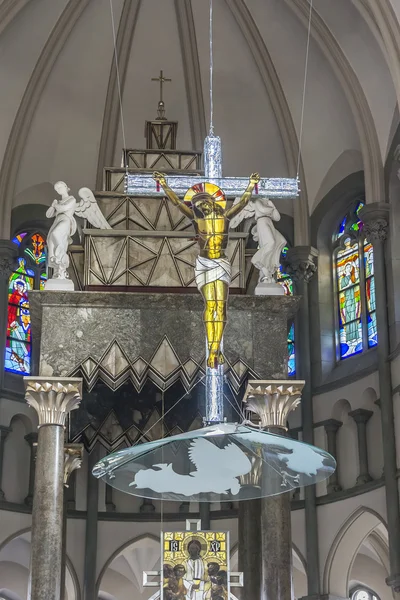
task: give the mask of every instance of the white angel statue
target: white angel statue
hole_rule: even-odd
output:
[[[256,223],[251,229],[254,241],[258,242],[258,249],[251,260],[253,264],[260,272],[259,283],[275,284],[274,275],[280,264],[280,259],[281,253],[286,244],[286,241],[282,234],[274,227],[273,221],[280,221],[280,214],[271,200],[267,199],[255,199],[249,202],[245,209],[242,211],[230,221],[230,228],[236,228],[244,219],[255,218]],[[241,199],[236,198],[234,205]]]
[[[100,211],[93,193],[89,188],[84,187],[80,189],[78,193],[81,199],[79,204],[74,196],[70,195],[70,190],[65,182],[59,181],[54,186],[55,191],[61,196],[61,199],[55,199],[46,213],[47,218],[55,218],[47,236],[48,256],[48,266],[53,269],[53,278],[46,283],[46,289],[62,289],[62,285],[51,285],[51,281],[58,280],[68,280],[69,285],[65,285],[67,289],[73,289],[73,285],[70,281],[67,269],[69,265],[68,247],[72,242],[72,236],[76,233],[77,225],[74,215],[85,218],[95,227],[101,229],[112,229]]]

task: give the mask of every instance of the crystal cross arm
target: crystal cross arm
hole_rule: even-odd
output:
[[[243,587],[244,585],[244,581],[243,572],[233,572],[233,571],[229,573],[229,582],[231,587]]]
[[[265,178],[260,180],[257,190],[253,197],[266,198],[283,198],[294,199],[299,196],[299,183],[298,179],[288,178]],[[157,184],[152,176],[146,174],[132,173],[128,173],[125,177],[125,194],[135,196],[164,197],[165,193]],[[247,188],[249,179],[245,177],[226,177],[217,179],[211,178],[207,178],[207,180],[221,187],[227,197],[234,197],[241,196]],[[167,178],[168,184],[178,196],[183,197],[189,188],[205,180],[205,179],[198,176],[173,175]]]

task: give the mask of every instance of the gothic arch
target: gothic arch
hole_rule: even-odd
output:
[[[81,592],[78,577],[75,569],[69,557],[66,555],[66,566],[73,583],[75,594],[74,600],[81,600]],[[2,542],[0,540],[0,552],[11,542],[21,536],[27,533],[31,533],[31,528],[29,527],[17,531],[9,536]],[[11,597],[10,600],[14,600]]]
[[[141,541],[146,539],[151,541],[160,544],[160,538],[151,534],[146,533],[128,541],[115,550],[105,563],[101,569],[98,576],[96,584],[96,598],[98,595],[100,590],[100,586],[103,578],[107,570],[115,559],[126,549],[131,546]]]
[[[331,547],[326,562],[324,572],[323,587],[324,593],[344,598],[348,596],[348,589],[349,579],[353,563],[360,547],[363,542],[374,530],[377,526],[383,524],[386,528],[386,523],[378,513],[366,507],[359,507],[344,523],[337,534]]]

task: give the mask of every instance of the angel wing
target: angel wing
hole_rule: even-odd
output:
[[[246,207],[240,212],[230,220],[230,228],[233,229],[237,227],[243,220],[254,217],[255,213],[255,206],[254,201],[250,200]],[[237,197],[234,201],[232,206],[236,205],[240,202],[241,198]]]
[[[235,444],[231,443],[222,449],[211,442],[203,438],[197,438],[191,443],[188,453],[191,462],[195,465],[198,472],[206,472],[212,470],[214,475],[219,472],[224,472],[228,471],[232,473],[232,477],[247,474],[251,469],[251,462],[243,451]]]
[[[99,229],[111,229],[111,227],[103,215],[98,205],[93,192],[88,188],[84,187],[79,190],[78,193],[81,199],[75,210],[75,214],[86,219],[95,227]]]

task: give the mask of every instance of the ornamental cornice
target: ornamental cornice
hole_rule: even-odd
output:
[[[281,380],[256,381],[248,381],[247,388],[243,400],[245,409],[258,415],[262,428],[271,427],[276,427],[287,431],[287,420],[289,413],[296,409],[301,401],[301,394],[306,381],[300,380]]]
[[[77,378],[73,377],[67,378],[39,377],[32,376],[30,377],[24,377],[25,393],[25,398],[29,406],[35,409],[38,415],[39,421],[38,427],[45,425],[65,425],[66,417],[71,411],[78,408],[82,397],[82,378]]]
[[[359,213],[359,217],[363,223],[363,231],[368,241],[372,243],[377,242],[382,242],[387,239],[389,227],[390,205],[387,203],[372,203],[363,207]]]
[[[310,246],[296,246],[289,249],[284,260],[283,264],[285,271],[294,281],[298,283],[302,281],[308,283],[318,268],[316,262],[318,255],[318,251],[314,248]]]

